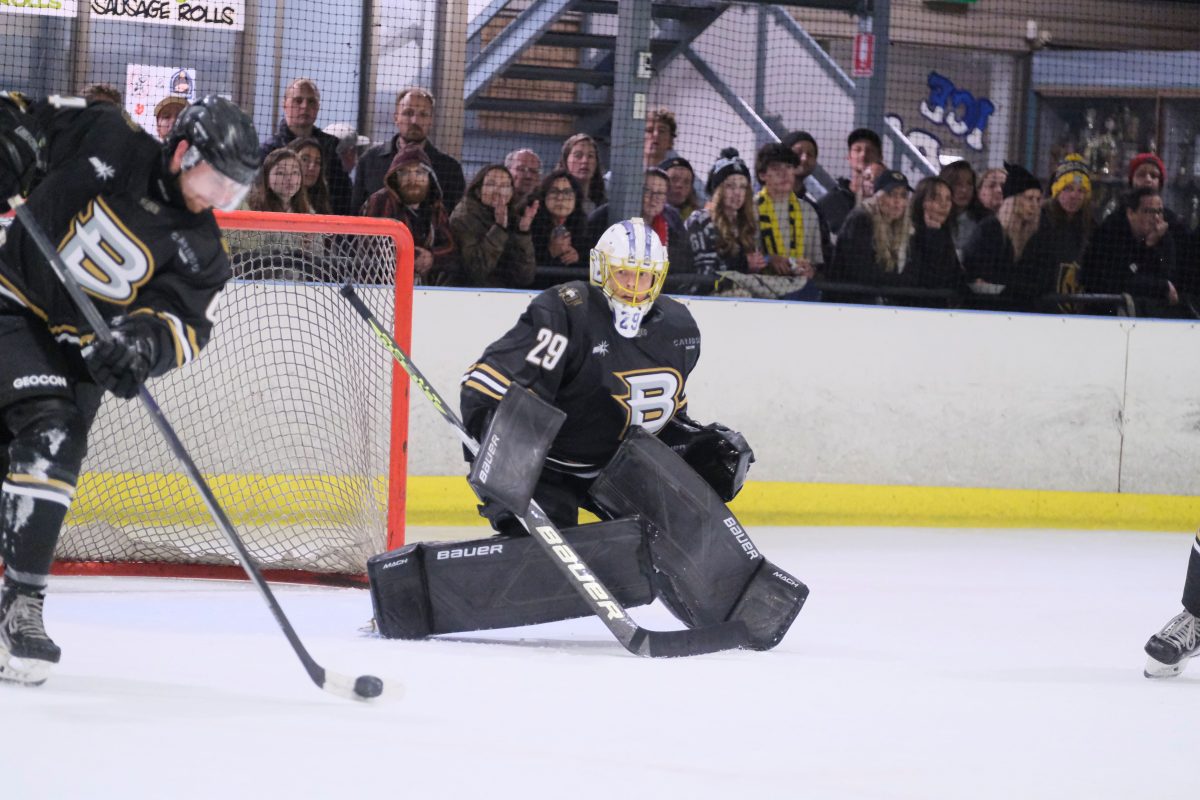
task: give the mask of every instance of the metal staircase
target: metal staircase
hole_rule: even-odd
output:
[[[504,140],[504,118],[535,114],[557,118],[563,123],[559,132],[545,134],[547,148],[564,140],[561,131],[586,132],[605,143],[612,117],[617,3],[613,0],[533,0],[526,2],[496,0],[473,20],[468,31],[466,74],[464,84],[465,107],[469,116],[465,157],[484,150],[494,156],[498,140]],[[651,4],[655,30],[651,40],[651,68],[660,71],[724,12],[731,4],[704,0],[676,0]],[[551,65],[528,57],[532,49],[555,48],[558,56]],[[524,92],[494,91],[514,81],[522,81]],[[517,138],[527,146],[539,136],[535,132],[521,131]],[[491,124],[483,125],[471,113],[489,112]],[[504,27],[487,38],[499,25]]]
[[[467,120],[464,141],[464,161],[476,166],[496,158],[498,150],[531,147],[552,164],[562,141],[573,132],[586,132],[606,146],[612,121],[618,1],[614,0],[495,0],[469,23],[464,97]],[[706,0],[655,0],[651,5],[653,32],[650,39],[651,68],[656,75],[679,56],[687,59],[762,142],[785,133],[783,122],[732,92],[719,75],[700,58],[690,45],[735,3]],[[855,102],[856,82],[846,75],[781,6],[807,6],[869,14],[880,0],[796,0],[790,3],[744,2],[736,5],[760,5],[796,41],[798,51],[820,63],[849,101]],[[906,155],[917,152],[902,134],[898,137],[880,120],[876,127]],[[520,124],[536,114],[538,125]],[[821,183],[828,185],[829,178],[821,173]]]

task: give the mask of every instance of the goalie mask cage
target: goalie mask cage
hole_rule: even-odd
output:
[[[331,582],[364,580],[367,557],[403,543],[408,397],[407,379],[338,290],[349,279],[405,348],[410,345],[413,247],[407,228],[392,220],[234,211],[217,217],[230,250],[234,276],[218,300],[213,337],[196,360],[148,385],[267,578]],[[167,575],[194,577],[243,577],[235,555],[140,403],[107,396],[93,427],[77,493],[56,552],[56,574]]]

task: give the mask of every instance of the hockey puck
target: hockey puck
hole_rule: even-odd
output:
[[[384,685],[380,678],[370,675],[362,675],[355,680],[354,689],[356,695],[362,698],[368,699],[377,697],[381,695],[383,691]]]

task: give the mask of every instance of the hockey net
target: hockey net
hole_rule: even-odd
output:
[[[403,543],[408,394],[406,379],[337,289],[351,279],[380,320],[407,349],[410,339],[413,250],[407,229],[392,220],[236,212],[218,216],[231,254],[234,276],[219,300],[213,337],[197,360],[150,383],[151,390],[261,569],[271,578],[318,579],[364,575],[367,557]],[[108,395],[94,425],[75,501],[58,545],[56,573],[229,576],[241,575],[235,555],[140,403],[123,401]]]

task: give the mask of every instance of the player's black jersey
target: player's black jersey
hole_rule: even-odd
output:
[[[657,434],[686,404],[685,381],[699,359],[700,333],[687,307],[669,298],[660,297],[642,323],[637,337],[627,339],[616,332],[608,301],[599,289],[579,280],[549,289],[536,296],[513,328],[490,346],[464,377],[461,398],[462,416],[469,430],[479,438],[488,415],[512,382],[529,388],[567,414],[546,462],[555,469],[591,478],[611,458],[629,426],[637,425]]]
[[[169,178],[160,144],[113,105],[99,102],[84,109],[38,110],[48,137],[48,168],[27,203],[68,267],[108,321],[128,314],[149,314],[160,322],[160,358],[153,375],[192,360],[211,334],[210,307],[231,274],[228,257],[212,212],[194,213],[186,209],[176,181]],[[0,296],[22,306],[42,320],[59,343],[85,344],[91,336],[89,327],[19,221],[14,221],[0,245]]]

